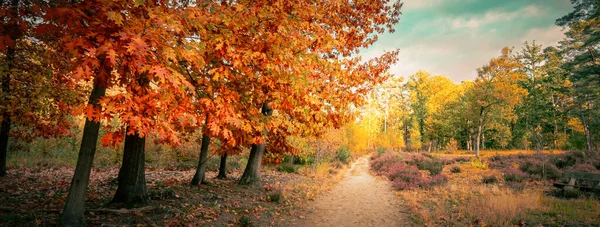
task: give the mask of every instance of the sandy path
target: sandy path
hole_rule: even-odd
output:
[[[392,226],[411,226],[408,214],[408,209],[403,203],[402,199],[394,194],[393,190],[387,181],[375,178],[369,174],[369,161],[365,156],[356,161],[351,168],[346,174],[344,180],[332,188],[332,190],[321,195],[308,207],[307,218],[297,226]]]

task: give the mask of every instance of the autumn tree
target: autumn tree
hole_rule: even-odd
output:
[[[188,19],[194,21],[194,32],[206,32],[207,35],[196,37],[199,41],[196,45],[216,47],[204,53],[209,70],[203,74],[200,67],[192,74],[194,79],[202,83],[216,83],[211,86],[217,99],[224,101],[207,100],[219,109],[208,125],[210,133],[226,147],[257,147],[264,142],[271,152],[284,152],[291,148],[285,138],[291,135],[313,135],[330,126],[340,126],[347,118],[348,104],[361,102],[362,97],[371,87],[385,79],[382,74],[395,59],[396,52],[390,52],[378,58],[363,62],[353,56],[361,46],[369,46],[377,37],[365,35],[383,32],[398,21],[400,4],[391,5],[386,1],[371,3],[326,2],[310,4],[303,1],[279,1],[275,2],[253,1],[216,2],[208,2],[209,6],[190,9]],[[260,109],[267,100],[273,109],[273,114],[266,123]],[[251,152],[250,159],[257,160],[258,152]],[[268,141],[264,135],[265,128],[268,133]],[[248,171],[253,173],[255,168],[251,166]],[[348,18],[342,15],[356,15]],[[376,20],[368,20],[368,18],[381,18]]]
[[[449,78],[442,76],[433,76],[429,73],[424,71],[420,71],[411,76],[406,86],[409,91],[409,99],[412,111],[412,115],[417,122],[419,133],[421,136],[421,142],[424,146],[426,143],[429,151],[437,149],[449,139],[447,124],[441,122],[448,118],[441,114],[446,105],[457,100],[461,96],[460,86],[456,85]]]
[[[20,19],[18,8],[19,8],[19,0],[12,0],[6,6],[3,0],[0,4],[2,12],[2,21],[6,23],[2,23],[2,36],[0,36],[0,43],[6,57],[2,69],[2,76],[1,80],[2,86],[2,120],[0,128],[0,177],[6,176],[6,164],[8,144],[9,135],[11,124],[11,112],[8,107],[11,106],[9,99],[11,92],[10,87],[12,70],[14,70],[16,50],[15,51],[16,41],[24,34],[20,26],[23,22]]]
[[[42,15],[40,5],[50,5],[52,2],[20,0],[0,1],[0,13],[2,20],[0,27],[0,57],[2,61],[1,74],[2,92],[0,98],[0,112],[2,116],[2,122],[0,131],[0,176],[4,176],[6,172],[6,162],[9,136],[14,139],[12,143],[18,150],[20,145],[30,142],[35,138],[41,137],[46,138],[62,136],[69,136],[71,123],[68,119],[70,111],[70,106],[82,102],[80,95],[81,90],[68,81],[70,80],[63,76],[54,76],[69,60],[45,43],[36,38],[32,28],[38,24]]]
[[[512,49],[508,48],[504,48],[500,57],[494,58],[486,65],[478,69],[478,76],[474,84],[470,94],[472,98],[469,102],[471,106],[471,111],[476,111],[476,135],[475,148],[476,156],[479,157],[479,152],[483,134],[486,126],[492,114],[503,114],[502,118],[508,118],[514,116],[514,107],[520,102],[527,91],[518,86],[517,82],[526,76],[520,71],[521,65],[517,58],[512,53]]]
[[[198,124],[193,114],[185,114],[185,111],[194,111],[188,94],[191,90],[191,86],[177,70],[177,55],[191,62],[196,62],[197,58],[191,57],[194,50],[176,47],[187,40],[180,39],[183,30],[180,21],[173,18],[180,15],[166,3],[140,1],[124,3],[115,1],[99,1],[66,2],[52,7],[46,7],[44,18],[46,22],[37,28],[38,32],[52,40],[56,40],[54,47],[74,60],[68,74],[77,84],[91,84],[91,92],[88,104],[80,107],[86,118],[78,161],[61,220],[62,225],[73,226],[81,226],[84,222],[83,216],[85,195],[95,151],[101,121],[110,122],[117,118],[121,123],[116,127],[105,125],[107,132],[102,139],[103,145],[116,145],[124,140],[125,146],[123,163],[119,173],[119,186],[113,202],[133,203],[147,201],[146,187],[144,177],[144,148],[146,135],[154,132],[161,141],[175,144],[179,143],[178,133],[173,128]],[[106,96],[106,89],[116,89],[112,96]]]

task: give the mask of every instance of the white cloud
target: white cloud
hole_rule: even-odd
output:
[[[443,75],[448,77],[456,83],[467,80],[473,80],[476,76],[476,69],[488,63],[491,58],[499,56],[502,47],[515,47],[515,51],[520,51],[523,42],[535,40],[537,44],[541,44],[545,47],[554,45],[564,37],[562,28],[552,25],[552,18],[545,26],[528,25],[526,20],[542,17],[557,18],[550,14],[564,15],[564,12],[554,11],[550,7],[543,5],[529,5],[513,11],[489,10],[478,15],[464,16],[449,18],[445,14],[432,17],[428,20],[421,20],[407,28],[404,34],[400,32],[386,37],[360,55],[367,59],[382,54],[384,50],[400,49],[399,59],[398,63],[390,68],[390,72],[398,76],[409,76],[420,70],[425,70],[435,75]],[[443,2],[439,0],[428,0],[412,6],[426,7],[431,4]],[[519,24],[513,28],[510,23]],[[411,0],[414,4],[418,0]],[[484,25],[491,25],[483,28]]]
[[[550,46],[557,45],[558,41],[564,38],[564,32],[562,28],[557,26],[551,26],[547,28],[533,28],[527,31],[520,41],[523,42],[528,41],[530,42],[534,40],[536,41],[536,44],[540,44],[545,47]]]
[[[538,16],[542,12],[539,8],[534,5],[530,5],[526,7],[512,12],[505,12],[494,10],[487,11],[483,16],[476,16],[462,17],[456,18],[451,20],[451,24],[453,28],[477,28],[482,26],[488,24],[500,21],[509,21],[521,16],[528,17]]]
[[[403,9],[406,10],[412,10],[417,9],[430,8],[440,4],[445,0],[406,0],[402,2],[404,2]]]

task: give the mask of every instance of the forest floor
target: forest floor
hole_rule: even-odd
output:
[[[263,166],[262,184],[251,186],[240,186],[236,184],[241,175],[241,171],[230,172],[228,179],[222,180],[215,179],[217,173],[212,170],[206,174],[211,184],[192,187],[188,185],[194,173],[194,169],[180,170],[150,169],[146,170],[146,179],[151,201],[147,204],[127,209],[115,207],[109,203],[116,190],[118,168],[99,168],[92,171],[87,195],[85,216],[87,226],[119,226],[123,225],[134,226],[289,226],[305,218],[299,208],[343,179],[346,167],[328,165],[322,170],[313,170],[309,166],[299,173],[279,173],[271,166]],[[42,167],[10,169],[7,177],[0,178],[0,226],[56,226],[65,201],[73,169],[69,168],[54,168]]]
[[[345,176],[344,180],[332,188],[331,191],[324,193],[317,197],[313,203],[306,208],[307,218],[299,222],[297,226],[408,226],[412,225],[409,219],[409,209],[401,198],[395,194],[390,184],[387,180],[373,177],[369,172],[369,161],[367,157],[362,157],[355,162]]]

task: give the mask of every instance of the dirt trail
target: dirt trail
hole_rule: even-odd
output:
[[[344,180],[327,192],[317,198],[308,208],[308,212],[307,219],[297,226],[392,226],[410,226],[410,220],[408,216],[408,208],[404,204],[401,198],[395,195],[388,181],[375,178],[369,174],[369,160],[365,157],[357,160],[346,174]]]

